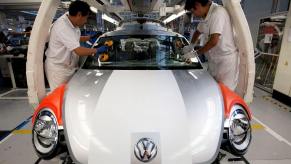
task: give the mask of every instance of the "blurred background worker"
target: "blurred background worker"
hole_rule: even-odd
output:
[[[97,57],[103,52],[107,51],[107,46],[102,46],[97,49],[93,48],[88,48],[80,46],[80,42],[88,41],[92,37],[88,36],[80,36],[80,29],[87,21],[90,11],[90,7],[86,2],[80,1],[75,1],[70,4],[69,8],[69,12],[60,17],[53,25],[51,29],[48,48],[46,52],[45,70],[46,74],[51,90],[53,90],[61,84],[68,82],[75,72],[78,67],[79,56],[83,56],[96,55]]]
[[[197,29],[193,35],[191,42],[191,44],[183,49],[185,54],[184,59],[188,60],[196,55],[205,54],[208,59],[208,70],[212,76],[217,80],[215,81],[221,82],[229,88],[234,91],[236,87],[238,82],[239,68],[239,61],[238,50],[234,42],[233,30],[230,19],[228,13],[225,8],[215,3],[210,0],[186,0],[185,9],[189,11],[196,16],[203,18],[203,21],[198,24]],[[201,34],[204,34],[208,40],[204,46],[193,53],[186,53],[194,50],[194,44],[198,39]]]

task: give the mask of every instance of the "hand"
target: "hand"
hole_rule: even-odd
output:
[[[101,46],[97,48],[96,55],[98,55],[107,51],[108,51],[108,47],[106,46]]]
[[[190,45],[184,46],[182,50],[184,55],[185,54],[186,54],[194,50],[194,44],[191,43]]]
[[[187,53],[182,56],[182,59],[185,60],[186,63],[192,63],[191,58],[194,58],[198,56],[198,55],[197,51],[193,50],[193,51]]]

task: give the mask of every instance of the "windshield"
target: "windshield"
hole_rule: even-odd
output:
[[[185,38],[180,37],[176,36],[160,36],[130,35],[128,36],[120,36],[104,37],[100,38],[97,42],[98,46],[103,45],[109,42],[114,44],[109,48],[108,52],[101,54],[99,58],[91,56],[87,58],[82,68],[86,69],[148,69],[201,69],[202,67],[197,57],[191,59],[192,63],[186,63],[182,58],[183,53],[182,50],[183,47],[188,44]]]

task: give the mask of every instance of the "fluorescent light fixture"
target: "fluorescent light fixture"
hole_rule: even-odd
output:
[[[288,17],[285,15],[277,15],[276,16],[272,16],[269,18],[273,20],[274,19],[286,19]]]
[[[168,23],[172,21],[185,14],[187,12],[184,10],[182,11],[177,14],[173,14],[163,21],[163,23],[167,24]]]
[[[30,15],[37,16],[37,11],[19,11],[22,13],[29,14]]]
[[[107,21],[116,25],[120,24],[119,23],[119,22],[110,17],[105,14],[102,14],[102,19],[106,20]]]
[[[98,9],[94,7],[92,6],[91,5],[90,9],[93,13],[97,13],[98,10],[96,10]]]
[[[61,2],[62,7],[68,9],[71,3],[70,1],[65,1]]]

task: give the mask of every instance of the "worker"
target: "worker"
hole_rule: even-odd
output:
[[[175,43],[175,47],[176,49],[180,49],[180,48],[184,47],[184,44],[182,40],[180,39],[182,38],[177,38],[179,37],[175,38],[174,43]]]
[[[175,51],[174,55],[176,55],[173,57],[179,59],[183,54],[183,48],[185,45],[181,39],[182,38],[176,37],[174,40],[174,53]]]
[[[31,33],[32,28],[33,27],[29,26],[25,28],[24,35],[25,37],[29,38]]]
[[[53,90],[61,84],[68,82],[75,72],[78,67],[79,56],[86,56],[93,55],[97,57],[102,53],[107,51],[108,47],[106,46],[101,46],[97,48],[88,48],[80,46],[80,41],[83,42],[87,41],[92,37],[88,36],[80,36],[80,29],[87,21],[90,11],[90,7],[86,2],[80,1],[75,1],[70,4],[69,8],[69,12],[58,18],[52,26],[49,38],[49,43],[48,48],[45,53],[46,55],[45,66],[45,70],[46,74],[49,84],[51,90]]]
[[[196,30],[193,35],[190,45],[183,48],[184,54],[184,59],[188,61],[193,57],[197,55],[205,54],[208,60],[208,69],[209,73],[213,76],[216,81],[221,82],[229,88],[234,91],[237,85],[238,81],[239,58],[238,49],[235,44],[234,39],[234,35],[232,26],[229,15],[225,8],[215,3],[210,0],[186,0],[185,10],[191,11],[192,14],[203,19],[198,25]],[[194,51],[194,44],[199,38],[202,33],[205,36],[207,41],[205,45],[196,51]],[[193,51],[193,53],[188,53],[189,51]]]
[[[6,51],[6,44],[8,39],[6,38],[8,37],[6,37],[4,32],[0,31],[0,54],[4,54]]]

